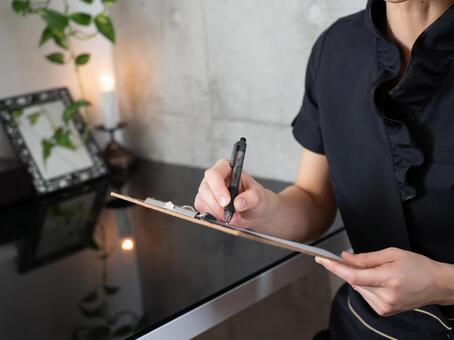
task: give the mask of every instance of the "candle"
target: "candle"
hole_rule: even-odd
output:
[[[115,89],[115,82],[114,78],[112,74],[105,73],[100,76],[100,84],[101,92],[100,99],[101,109],[103,114],[104,120],[104,126],[108,129],[113,129],[118,125],[119,121],[119,108],[117,95]]]

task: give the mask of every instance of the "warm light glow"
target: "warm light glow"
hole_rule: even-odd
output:
[[[102,73],[100,77],[100,85],[101,91],[106,92],[114,91],[115,87],[115,80],[113,75],[109,73]]]
[[[122,240],[121,244],[121,248],[126,251],[129,251],[133,249],[134,247],[134,242],[133,240],[129,238],[126,238]]]

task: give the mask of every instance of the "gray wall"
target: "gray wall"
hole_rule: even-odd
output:
[[[318,35],[337,18],[365,7],[365,0],[159,0],[130,0],[121,2],[114,10],[119,36],[119,41],[114,54],[123,114],[131,122],[125,137],[128,145],[141,156],[176,163],[206,167],[219,158],[229,158],[233,141],[242,136],[248,137],[248,152],[244,169],[255,175],[293,181],[301,148],[293,139],[289,125],[301,104],[306,63],[312,45]]]

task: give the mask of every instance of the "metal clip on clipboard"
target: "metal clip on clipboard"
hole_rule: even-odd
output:
[[[225,222],[222,222],[218,220],[212,215],[208,213],[201,213],[195,210],[192,206],[188,205],[180,206],[173,204],[171,201],[165,202],[161,200],[153,198],[148,198],[143,202],[145,203],[160,207],[160,208],[175,212],[184,215],[188,217],[195,218],[209,222],[213,223],[220,226],[229,228],[234,230],[238,230],[244,232],[253,232],[251,229],[238,227],[229,224]]]
[[[180,206],[174,204],[170,201],[166,202],[153,198],[147,198],[144,202],[148,204],[154,205],[160,207],[160,208],[169,210],[189,217],[196,218],[204,220],[218,224],[223,226],[227,226],[227,225],[218,221],[215,217],[210,214],[203,214],[196,211],[193,207],[188,205]]]

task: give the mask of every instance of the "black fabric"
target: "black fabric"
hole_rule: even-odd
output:
[[[391,316],[381,317],[375,313],[365,301],[349,285],[344,284],[337,293],[334,300],[330,318],[330,332],[331,340],[343,340],[347,339],[351,340],[380,339],[405,339],[418,340],[441,339],[453,339],[454,334],[452,330],[452,325],[443,314],[438,306],[433,305],[424,307],[420,309],[413,310]]]
[[[299,113],[292,122],[293,130],[293,134],[296,140],[307,148],[314,152],[323,154],[324,152],[320,123],[317,88],[316,84],[316,80],[321,58],[320,54],[323,48],[323,41],[326,34],[322,34],[317,41],[311,53],[306,71],[305,92],[301,109]]]
[[[301,110],[292,122],[293,133],[297,141],[310,150],[327,156],[335,198],[355,252],[372,251],[392,246],[419,252],[435,260],[454,263],[454,215],[450,212],[454,204],[454,67],[454,6],[450,8],[418,37],[413,49],[409,66],[399,83],[393,87],[400,68],[400,54],[398,46],[386,37],[382,25],[386,3],[381,0],[371,0],[366,10],[340,19],[320,36],[313,48],[307,69],[305,94]]]
[[[393,246],[423,254],[436,261],[454,264],[454,92],[454,6],[452,6],[417,38],[413,48],[409,64],[401,79],[397,81],[401,60],[399,47],[387,37],[385,19],[386,3],[381,0],[369,0],[366,10],[340,19],[324,32],[314,44],[306,73],[306,91],[301,110],[292,122],[294,136],[301,145],[317,153],[326,155],[336,201],[355,252],[369,252]],[[440,308],[446,316],[454,317],[454,308],[450,306]]]

